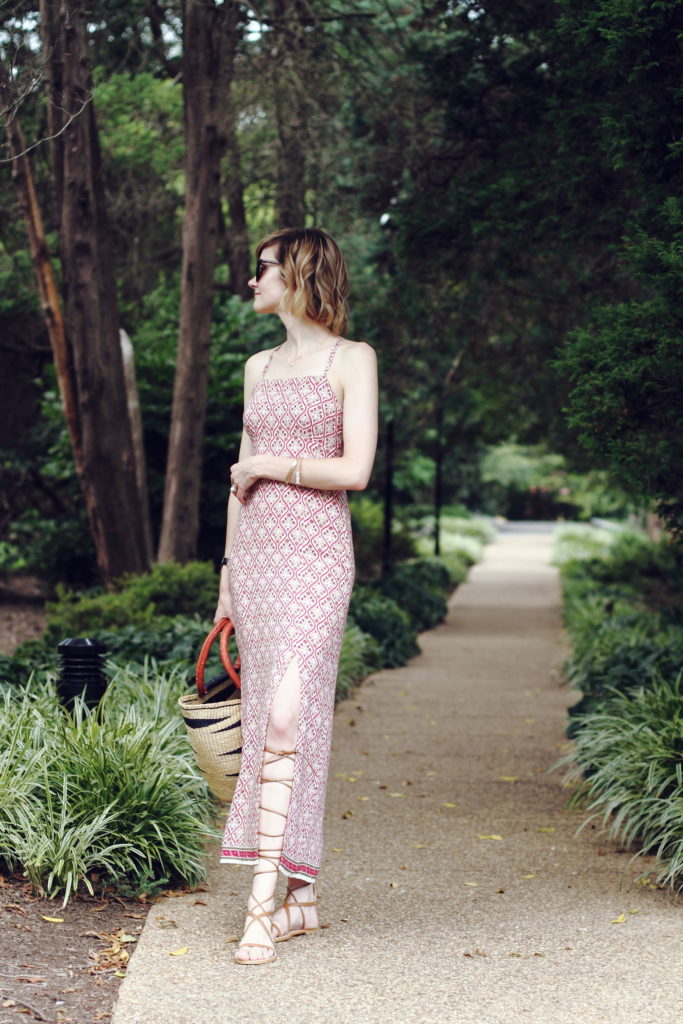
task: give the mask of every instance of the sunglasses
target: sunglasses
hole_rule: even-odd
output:
[[[260,280],[269,265],[281,265],[278,261],[259,259],[256,266],[255,279],[257,283]]]

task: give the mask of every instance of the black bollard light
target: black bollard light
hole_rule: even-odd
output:
[[[102,662],[106,649],[103,643],[97,639],[85,638],[71,639],[62,640],[58,645],[58,652],[60,660],[60,673],[57,685],[57,691],[62,702],[69,711],[73,711],[75,698],[82,695],[88,708],[95,708],[106,691],[107,681],[102,669]]]

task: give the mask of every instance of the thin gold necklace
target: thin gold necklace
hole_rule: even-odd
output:
[[[290,358],[284,352],[283,354],[287,360],[290,367],[294,365],[294,363],[303,358],[318,351],[321,351],[327,348],[329,346],[320,346],[306,352],[305,352],[298,356]],[[279,346],[279,350],[282,350],[284,344]],[[329,347],[331,349],[332,346]]]

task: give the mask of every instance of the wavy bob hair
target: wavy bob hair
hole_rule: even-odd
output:
[[[344,258],[339,247],[329,234],[318,228],[290,228],[275,232],[260,241],[256,250],[257,259],[268,246],[277,246],[281,272],[286,288],[283,298],[283,307],[293,315],[310,319],[325,326],[334,334],[341,335],[345,332],[348,320],[347,298],[349,291],[349,280]]]

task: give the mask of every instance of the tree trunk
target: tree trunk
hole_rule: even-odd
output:
[[[83,457],[81,445],[81,432],[72,358],[67,341],[58,289],[46,241],[42,217],[38,203],[23,133],[18,115],[12,112],[13,96],[6,70],[0,62],[0,97],[12,161],[12,176],[20,199],[29,240],[29,245],[43,313],[51,346],[61,399],[77,472],[82,477]]]
[[[81,5],[74,0],[62,0],[57,17],[51,3],[43,0],[41,26],[45,51],[57,64],[48,73],[48,124],[63,131],[52,143],[65,299],[65,318],[72,355],[79,413],[81,456],[81,481],[101,574],[106,583],[128,572],[142,572],[150,567],[145,542],[145,515],[136,480],[134,451],[128,413],[121,351],[112,253],[102,185],[101,164],[88,63],[85,19]]]
[[[211,0],[185,0],[183,18],[183,61],[186,195],[183,228],[182,286],[179,335],[162,525],[158,556],[160,562],[190,560],[196,553],[198,530],[203,438],[207,398],[214,267],[216,257],[220,195],[220,163],[226,147],[225,123],[232,77],[239,16],[238,4],[230,0],[219,5]]]
[[[120,329],[120,338],[126,393],[127,406],[135,457],[135,472],[139,495],[144,508],[149,509],[149,495],[147,479],[142,416],[135,367],[134,349],[127,331]],[[153,557],[153,549],[150,516],[146,515],[143,522],[146,557],[151,564]]]

